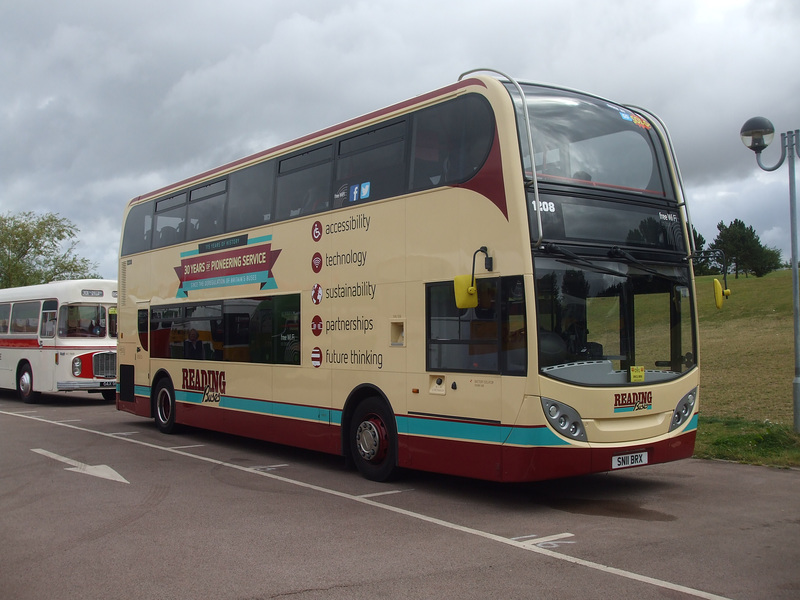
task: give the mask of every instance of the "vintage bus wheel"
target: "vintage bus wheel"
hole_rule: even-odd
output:
[[[374,397],[366,400],[357,406],[352,417],[350,429],[350,447],[351,455],[358,469],[365,478],[375,481],[387,481],[395,474],[397,460],[396,451],[396,441],[397,435],[393,417],[382,401]]]
[[[156,387],[155,395],[154,410],[155,423],[160,431],[167,434],[172,433],[175,429],[175,413],[176,407],[174,390],[168,379],[161,379]]]
[[[35,396],[33,389],[33,377],[31,368],[29,364],[25,363],[18,371],[17,382],[17,393],[19,398],[26,403],[33,403]]]

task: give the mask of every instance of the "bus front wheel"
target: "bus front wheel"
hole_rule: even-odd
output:
[[[176,406],[174,389],[168,379],[161,379],[156,387],[154,403],[154,412],[155,422],[158,428],[162,433],[169,434],[174,432],[175,428],[175,414]]]
[[[29,364],[25,363],[18,371],[17,382],[17,393],[19,398],[25,403],[33,403],[35,398],[35,393],[33,390],[33,379],[32,370]]]
[[[365,478],[375,481],[389,481],[396,471],[397,455],[396,445],[397,435],[393,417],[382,401],[374,396],[360,403],[354,411],[350,427],[350,453],[358,469]]]

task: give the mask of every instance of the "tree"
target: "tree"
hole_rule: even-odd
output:
[[[704,254],[705,238],[692,226],[692,232],[694,240],[697,257],[694,262],[694,272],[696,276],[709,275],[719,271],[711,266],[715,263],[715,258],[705,253]]]
[[[780,267],[780,251],[762,245],[757,234],[752,226],[748,226],[741,220],[735,219],[728,227],[721,220],[717,226],[719,234],[710,247],[721,250],[725,253],[728,263],[733,266],[736,279],[740,271],[746,275],[753,272],[758,278]]]
[[[0,288],[39,284],[61,279],[71,279],[100,277],[96,274],[97,264],[74,254],[79,230],[73,223],[57,214],[49,213],[40,216],[28,210],[17,214],[8,213],[0,216]]]
[[[760,252],[755,256],[751,265],[754,274],[758,277],[760,277],[772,271],[782,268],[781,253],[779,249],[762,246]]]

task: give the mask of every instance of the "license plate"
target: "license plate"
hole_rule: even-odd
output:
[[[612,469],[616,469],[632,467],[644,465],[648,464],[648,453],[646,452],[641,452],[623,455],[620,455],[612,457]]]

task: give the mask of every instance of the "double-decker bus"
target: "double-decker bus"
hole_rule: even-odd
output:
[[[27,403],[34,402],[40,392],[80,391],[101,394],[108,401],[114,401],[116,394],[117,280],[83,279],[4,289],[0,290],[0,387],[16,390],[20,399]]]
[[[454,84],[342,123],[133,199],[125,211],[120,251],[119,409],[152,419],[166,433],[183,424],[347,456],[368,479],[385,480],[401,467],[500,481],[530,481],[653,464],[689,457],[693,453],[698,413],[697,323],[689,221],[677,166],[665,126],[651,113],[573,90],[519,82],[499,72],[468,71]]]

